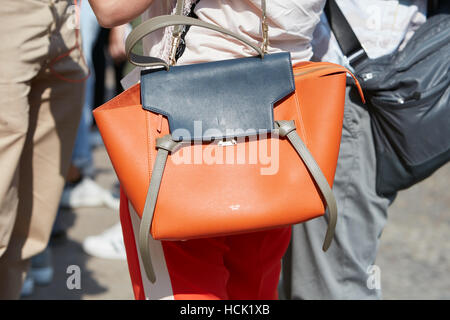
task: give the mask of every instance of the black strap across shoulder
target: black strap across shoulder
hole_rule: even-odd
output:
[[[376,184],[377,194],[389,196],[424,179],[450,160],[450,31],[450,15],[439,6],[423,25],[419,27],[403,49],[375,59],[369,59],[335,0],[329,0],[325,10],[332,30],[343,52],[349,60],[362,87],[367,98],[375,144],[377,161],[377,179]]]

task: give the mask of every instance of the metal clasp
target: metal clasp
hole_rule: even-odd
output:
[[[169,59],[169,64],[172,66],[176,64],[176,54],[181,38],[181,33],[177,33],[179,34],[173,36],[171,49]]]
[[[263,53],[267,53],[268,45],[269,45],[268,32],[268,25],[266,20],[266,16],[265,13],[262,17],[261,26],[262,30],[263,40],[262,44],[261,49],[263,52]]]

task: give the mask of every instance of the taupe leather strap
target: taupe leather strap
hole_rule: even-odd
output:
[[[301,158],[311,174],[314,180],[319,188],[326,203],[328,210],[329,219],[328,224],[328,228],[325,237],[322,249],[323,251],[327,251],[333,239],[337,220],[337,204],[333,193],[326,179],[317,163],[297,133],[294,121],[280,120],[282,121],[274,121],[279,130],[279,134],[282,138],[285,135]]]
[[[182,142],[174,142],[169,134],[157,140],[156,146],[158,150],[151,177],[141,221],[138,240],[140,253],[146,274],[149,280],[153,283],[156,281],[150,254],[149,243],[150,230],[160,186],[165,166],[169,152],[173,152]],[[319,188],[326,202],[329,216],[328,227],[323,246],[324,252],[328,249],[332,241],[337,220],[337,208],[335,199],[331,189],[325,177],[311,154],[296,132],[294,121],[282,121],[275,122],[280,137],[286,137],[290,142],[305,164]]]
[[[125,43],[126,49],[126,54],[129,61],[136,66],[145,67],[163,67],[169,70],[169,64],[160,58],[140,55],[133,53],[132,50],[137,43],[139,41],[147,35],[159,29],[171,26],[175,26],[174,33],[174,37],[178,37],[182,30],[181,26],[186,25],[196,26],[214,30],[221,33],[226,34],[239,40],[255,50],[260,57],[263,58],[268,44],[267,36],[266,7],[265,0],[261,0],[263,18],[262,22],[263,42],[262,48],[236,33],[230,31],[219,26],[202,21],[201,20],[188,17],[182,15],[184,1],[177,0],[176,15],[164,15],[152,18],[138,25],[128,36]]]
[[[148,190],[141,221],[138,239],[140,253],[147,277],[153,283],[157,280],[154,271],[149,248],[149,235],[154,212],[162,178],[165,166],[169,152],[174,151],[177,146],[181,144],[172,140],[171,135],[167,135],[158,139],[157,138],[156,146],[158,150],[153,169]]]
[[[226,34],[235,38],[253,48],[262,58],[264,54],[261,48],[239,35],[228,30],[212,24],[196,19],[189,17],[177,15],[163,15],[148,20],[142,23],[133,30],[127,38],[125,43],[126,47],[127,58],[132,64],[143,67],[150,67],[159,66],[169,69],[169,65],[164,60],[154,57],[138,55],[131,52],[132,48],[137,44],[137,42],[150,33],[154,31],[168,26],[187,25],[202,27],[220,32]]]

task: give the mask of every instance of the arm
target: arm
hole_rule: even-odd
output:
[[[111,57],[116,64],[126,60],[125,44],[125,40],[127,31],[128,24],[124,24],[111,28],[109,35],[109,39],[108,50]]]
[[[88,0],[96,16],[98,21],[103,27],[110,28],[120,25],[124,24],[132,20],[142,13],[149,7],[153,0]]]

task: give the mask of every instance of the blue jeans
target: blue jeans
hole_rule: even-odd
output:
[[[89,138],[90,128],[92,124],[92,105],[94,100],[95,88],[95,78],[94,69],[92,61],[92,51],[99,32],[100,28],[95,15],[90,6],[88,1],[82,1],[80,13],[80,30],[82,41],[83,53],[87,64],[91,73],[86,82],[86,87],[85,91],[84,104],[81,118],[72,155],[72,164],[78,168],[83,175],[91,175],[93,170],[92,165],[92,152]]]

